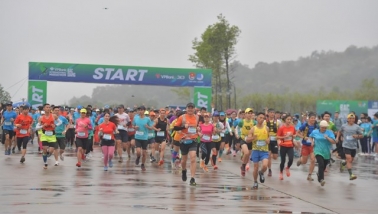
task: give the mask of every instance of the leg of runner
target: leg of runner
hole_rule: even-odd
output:
[[[146,171],[145,164],[147,157],[148,153],[147,148],[147,141],[145,141],[145,146],[142,146],[142,160],[141,169],[142,171]]]
[[[329,160],[325,160],[322,155],[316,155],[316,159],[318,164],[318,172],[317,174],[318,178],[318,182],[322,185],[320,186],[324,186],[325,183],[324,178],[324,174],[325,168],[327,165]]]
[[[268,176],[272,176],[271,163],[272,165],[272,159],[275,160],[277,160],[278,156],[278,146],[277,141],[270,141],[269,146],[269,150],[268,167],[269,171],[268,172]]]
[[[222,159],[221,158],[223,154],[225,145],[225,140],[224,142],[225,138],[223,136],[222,138],[222,142],[220,144],[219,151],[218,155],[219,154],[218,162],[222,162]]]
[[[283,171],[286,160],[286,155],[288,155],[289,160],[286,169],[286,173],[287,177],[290,177],[290,173],[289,169],[293,163],[294,153],[293,147],[285,147],[281,146],[280,151],[281,160],[280,167],[280,175],[279,179],[282,180],[283,180]]]
[[[346,158],[346,165],[350,178],[350,180],[354,180],[358,177],[352,173],[352,163],[354,158],[356,154],[356,150],[354,149],[350,149],[344,148],[344,150]]]
[[[48,143],[49,142],[42,142],[43,147],[42,152],[42,156],[44,164],[44,169],[47,169],[48,164],[47,163],[47,153],[49,148]]]
[[[10,149],[11,141],[12,137],[9,135],[11,135],[8,130],[4,130],[3,134],[5,134],[5,155],[10,155],[11,147]]]
[[[164,142],[161,142],[160,147],[160,157],[159,166],[163,165],[164,163],[164,153],[166,146],[166,141],[162,141]]]
[[[24,163],[25,162],[26,148],[27,150],[28,137],[22,137],[17,139],[18,141],[17,143],[20,148],[22,145],[22,152],[21,150],[22,156],[20,160],[21,163]]]
[[[241,146],[241,149],[243,153],[244,154],[242,158],[241,175],[244,176],[245,176],[246,166],[249,162],[250,157],[249,152],[249,147],[247,143],[243,142]]]
[[[109,146],[103,145],[101,146],[104,157],[103,159],[104,165],[104,171],[108,171],[108,164],[110,152],[109,150]],[[112,153],[111,153],[112,155],[114,154]]]
[[[156,143],[152,141],[152,137],[151,139],[148,140],[150,140],[151,152],[149,155],[150,157],[150,162],[152,163],[156,162],[155,154],[156,152]]]
[[[212,147],[211,154],[212,154],[211,159],[211,163],[213,167],[214,170],[217,170],[218,168],[216,164],[218,151],[219,151],[220,143],[221,142],[213,142],[214,146],[215,145],[213,149]]]

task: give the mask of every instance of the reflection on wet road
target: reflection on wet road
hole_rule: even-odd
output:
[[[88,213],[113,213],[124,211],[143,213],[277,213],[375,213],[376,188],[378,187],[378,169],[377,162],[367,157],[359,157],[354,170],[358,177],[357,181],[349,181],[347,172],[339,173],[337,162],[326,172],[326,184],[323,188],[316,182],[306,181],[308,166],[299,167],[293,166],[291,176],[282,181],[278,180],[278,162],[273,163],[273,177],[266,177],[266,184],[259,184],[259,190],[251,189],[253,183],[252,172],[248,172],[245,178],[240,177],[239,159],[225,155],[218,171],[210,170],[207,174],[198,168],[196,176],[197,186],[192,188],[187,182],[182,182],[180,171],[171,168],[168,155],[166,155],[166,162],[161,168],[154,164],[147,163],[147,171],[143,172],[135,166],[133,158],[121,164],[115,161],[114,167],[104,173],[100,150],[96,146],[94,157],[88,161],[83,163],[83,168],[75,168],[75,155],[73,150],[67,150],[65,161],[61,161],[59,166],[54,166],[54,157],[49,157],[49,170],[42,170],[42,157],[36,152],[28,152],[25,164],[19,164],[20,154],[1,157],[1,188],[0,201],[1,213]],[[30,150],[37,151],[35,144]]]

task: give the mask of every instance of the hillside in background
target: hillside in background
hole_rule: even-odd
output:
[[[321,91],[353,91],[360,88],[362,80],[373,78],[378,84],[378,46],[371,48],[350,46],[344,52],[324,51],[319,52],[315,51],[309,56],[305,57],[301,57],[295,61],[288,61],[268,63],[262,62],[257,63],[254,68],[244,65],[240,62],[234,62],[231,67],[233,71],[233,81],[240,97],[250,94],[261,93],[283,94],[288,92],[309,93]],[[79,104],[93,104],[98,106],[118,104],[122,103],[131,106],[144,104],[151,106],[160,107],[168,105],[181,105],[186,104],[191,97],[187,89],[181,90],[185,96],[178,96],[174,91],[172,87],[123,85],[109,85],[96,87],[93,91],[92,97],[85,96],[78,98],[74,97],[68,103],[73,106]]]
[[[309,57],[301,57],[295,61],[288,61],[269,63],[260,62],[256,64],[254,68],[250,68],[246,65],[243,65],[239,62],[234,62],[232,65],[234,81],[238,89],[242,89],[240,92],[244,95],[251,93],[266,93],[281,94],[289,92],[310,93],[321,89],[325,91],[338,90],[342,91],[347,90],[355,90],[360,87],[360,84],[363,79],[369,79],[374,78],[376,83],[378,83],[378,46],[371,48],[358,48],[354,46],[350,46],[344,52],[324,51],[320,52],[314,51]]]

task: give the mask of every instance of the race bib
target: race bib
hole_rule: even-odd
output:
[[[123,125],[119,125],[117,126],[119,130],[124,130],[124,129]]]
[[[226,135],[224,133],[220,133],[220,136],[223,137]]]
[[[148,137],[154,137],[154,133],[148,133]]]
[[[21,129],[20,132],[20,134],[27,134],[29,132],[27,130],[23,129]]]
[[[162,137],[166,136],[165,135],[165,132],[163,131],[158,131],[157,134],[157,136]]]
[[[7,121],[9,122],[4,122],[4,125],[8,126],[12,125],[12,122]]]
[[[267,143],[263,140],[258,140],[257,142],[257,146],[265,146],[266,144]]]
[[[276,136],[270,136],[270,140],[272,141],[276,141]]]
[[[210,141],[210,139],[211,139],[209,135],[203,135],[202,138],[203,140]]]
[[[107,140],[111,140],[111,135],[109,134],[104,134],[103,137],[103,139]]]
[[[185,144],[189,144],[193,143],[193,140],[191,139],[185,139],[187,140],[183,140],[182,143]]]
[[[196,132],[196,127],[189,127],[188,129],[188,133],[191,134],[195,134]]]
[[[78,135],[80,137],[85,137],[86,133],[85,135],[85,132],[78,132],[77,136]]]
[[[130,128],[129,127],[128,132],[134,132],[136,130],[134,128]]]
[[[48,136],[53,136],[53,131],[45,131],[45,135]]]
[[[350,140],[348,141],[353,140],[354,140],[353,136],[351,135],[347,135],[346,138],[346,140]]]
[[[136,131],[136,133],[135,134],[140,136],[144,135],[144,132],[142,131]]]
[[[214,140],[219,140],[220,138],[220,136],[218,135],[213,135],[212,138]]]

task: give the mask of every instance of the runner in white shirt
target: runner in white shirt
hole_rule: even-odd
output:
[[[126,145],[128,141],[127,125],[131,122],[130,118],[128,114],[124,112],[124,105],[119,105],[118,108],[118,113],[115,114],[115,116],[117,116],[119,120],[119,123],[117,124],[117,128],[119,132],[119,133],[115,135],[116,141],[116,147],[119,157],[119,163],[123,163],[122,152],[124,149],[126,152]]]

